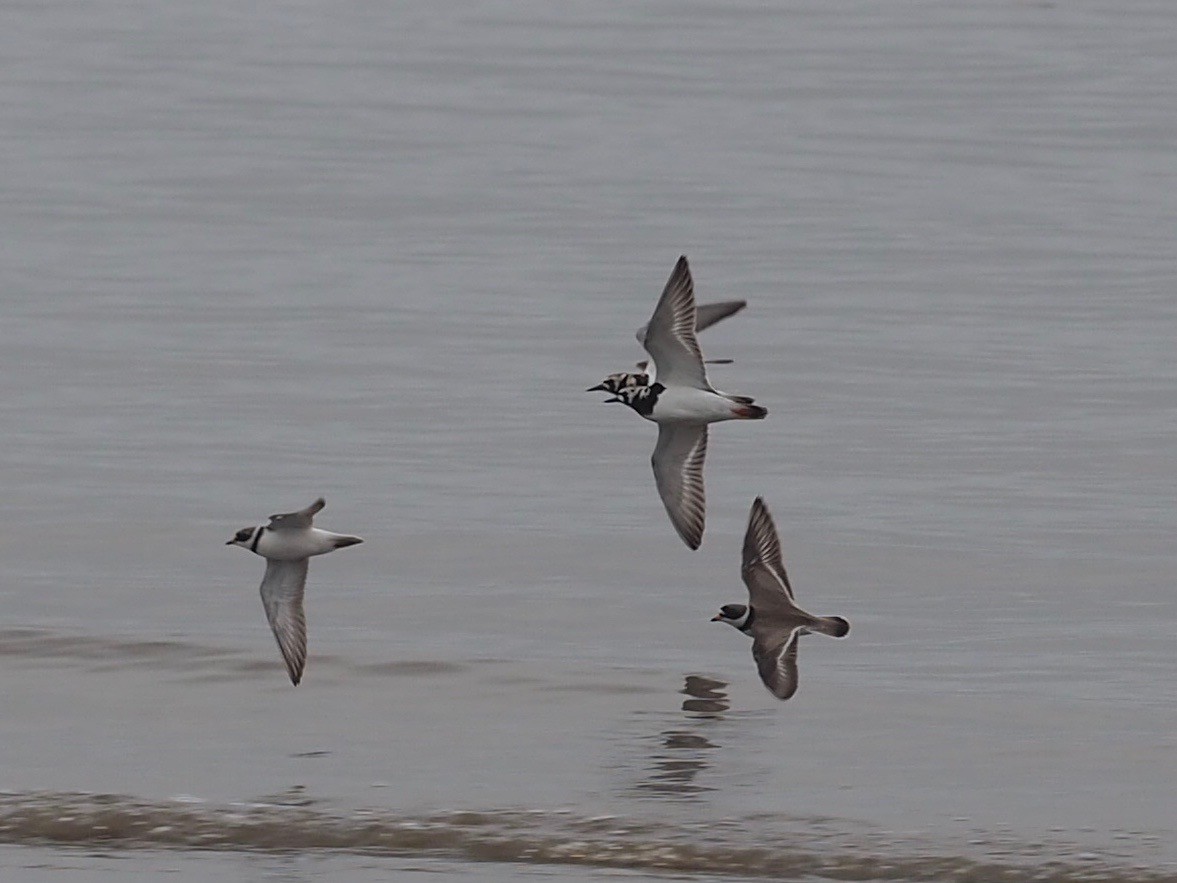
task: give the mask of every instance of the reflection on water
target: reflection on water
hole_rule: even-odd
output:
[[[727,683],[705,676],[695,675],[686,675],[683,689],[679,691],[689,697],[682,704],[682,711],[717,716],[731,707],[725,690]]]
[[[679,797],[697,794],[714,789],[696,783],[695,778],[709,766],[707,752],[719,746],[697,733],[678,731],[667,731],[661,734],[660,749],[652,755],[652,767],[647,774],[647,778],[636,786],[637,790],[649,794],[675,796]]]
[[[725,691],[728,683],[704,676],[687,674],[681,691],[687,698],[682,702],[683,720],[653,737],[654,747],[651,751],[648,766],[641,781],[636,784],[635,790],[641,794],[675,798],[694,797],[714,789],[695,781],[711,764],[712,752],[721,747],[701,731],[723,718],[723,713],[731,706]]]

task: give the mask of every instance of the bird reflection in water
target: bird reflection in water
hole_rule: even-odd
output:
[[[698,783],[695,779],[710,765],[709,752],[721,747],[700,731],[714,721],[722,720],[723,713],[731,706],[725,691],[728,683],[704,676],[687,675],[681,693],[687,697],[682,704],[687,726],[678,726],[663,731],[656,737],[658,745],[651,755],[652,767],[636,788],[644,794],[680,798],[697,796],[713,789]],[[689,727],[691,723],[697,723],[698,728]]]
[[[725,688],[729,685],[725,682],[699,675],[686,675],[683,689],[679,692],[689,697],[682,702],[682,711],[702,715],[719,717],[731,707]]]

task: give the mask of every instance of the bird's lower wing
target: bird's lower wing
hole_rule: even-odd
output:
[[[660,424],[657,444],[652,457],[652,464],[658,490],[672,524],[689,548],[696,549],[701,544],[705,515],[705,496],[703,472],[708,436],[707,426],[703,424]]]
[[[783,642],[777,641],[767,644],[758,639],[754,640],[752,652],[760,677],[765,685],[774,696],[783,701],[792,697],[798,689],[799,684],[797,658],[798,654],[799,637],[803,630],[798,628],[791,631]]]
[[[292,681],[296,686],[300,681],[306,660],[307,646],[307,636],[303,602],[308,565],[307,558],[295,561],[283,561],[267,560],[267,566],[260,590],[264,608]]]

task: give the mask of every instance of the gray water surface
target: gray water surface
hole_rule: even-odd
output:
[[[649,825],[636,857],[729,823],[746,858],[768,841],[800,850],[770,874],[867,876],[884,853],[911,879],[946,878],[973,863],[1115,867],[1125,880],[1177,874],[1177,715],[1173,701],[1177,511],[1177,258],[1177,12],[1168,3],[473,3],[442,11],[426,3],[142,4],[103,0],[12,6],[1,34],[0,221],[0,485],[3,489],[0,774],[14,814],[0,868],[63,867],[62,879],[107,881],[160,872],[159,850],[193,846],[135,833],[122,863],[76,858],[106,842],[40,825],[42,807],[66,816],[96,793],[167,820],[176,806],[203,806],[225,853],[176,855],[174,872],[257,879],[384,879],[406,867],[318,857],[284,864],[234,827],[232,808],[301,800],[351,819],[377,811],[390,831],[440,812],[538,813],[527,848],[488,871],[481,840],[453,831],[452,865],[422,872],[511,880],[520,861],[579,867],[542,844],[573,844],[596,815]],[[702,335],[716,385],[767,405],[767,421],[714,427],[707,464],[708,525],[702,550],[688,552],[667,523],[648,468],[654,427],[581,391],[643,356],[634,340],[680,252],[691,258],[699,301],[747,298],[748,310]],[[798,696],[779,704],[759,684],[744,636],[708,621],[720,604],[744,600],[737,559],[748,508],[758,494],[772,507],[799,602],[853,622],[847,640],[803,639]],[[317,523],[367,542],[312,563],[307,602],[311,653],[303,685],[290,687],[257,598],[263,562],[223,544],[234,531],[322,495],[329,501]],[[635,873],[757,874],[752,864],[713,869],[687,849],[683,868],[637,859],[615,866]],[[603,833],[586,867],[640,836]],[[712,698],[691,696],[690,677],[715,681]],[[928,872],[927,854],[958,862]]]

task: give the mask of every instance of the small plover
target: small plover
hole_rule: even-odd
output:
[[[648,386],[656,379],[655,366],[648,360],[643,360],[636,363],[634,371],[610,374],[597,388],[614,394],[623,388],[634,386]],[[743,300],[732,300],[697,305],[696,314],[696,333],[700,332],[744,309],[748,303]],[[649,326],[648,323],[637,330],[636,335],[638,342],[642,344]],[[731,364],[733,359],[706,359],[704,364]]]
[[[624,402],[643,417],[660,425],[652,462],[657,487],[672,524],[688,547],[695,550],[700,545],[704,528],[705,504],[703,469],[710,423],[728,420],[764,419],[768,410],[754,403],[752,398],[722,393],[711,387],[696,336],[697,316],[691,274],[685,255],[678,260],[641,339],[657,370],[657,381],[617,385],[613,376],[587,391],[605,391],[613,395],[609,402]]]
[[[846,619],[835,616],[815,616],[798,607],[784,567],[777,531],[763,499],[758,497],[752,505],[742,553],[742,576],[749,593],[749,604],[725,604],[711,621],[727,623],[753,638],[752,654],[764,685],[778,698],[785,701],[793,696],[798,686],[797,654],[799,637],[814,632],[838,638],[848,635],[850,625]]]
[[[313,527],[313,516],[325,507],[325,500],[320,498],[306,508],[292,513],[271,515],[269,525],[242,528],[226,544],[243,547],[265,558],[267,564],[260,590],[265,611],[286,665],[292,683],[296,685],[300,682],[306,659],[307,636],[303,602],[309,557],[326,553],[363,542],[359,537],[333,533]]]

